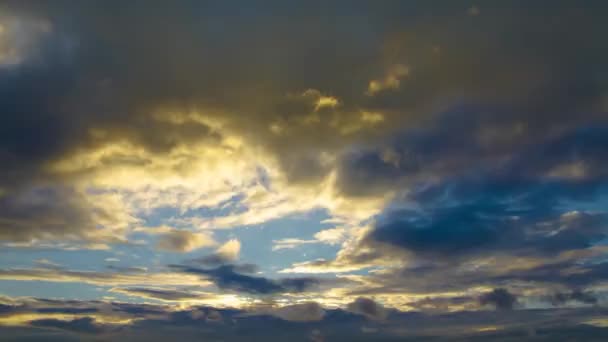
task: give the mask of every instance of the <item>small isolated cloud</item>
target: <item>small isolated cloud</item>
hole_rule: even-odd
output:
[[[511,310],[517,302],[516,296],[512,294],[507,290],[503,288],[497,288],[490,292],[483,294],[479,299],[480,305],[492,305],[498,310]]]
[[[353,302],[347,305],[346,310],[354,313],[362,315],[371,320],[385,320],[388,315],[388,310],[380,304],[369,298],[360,297]]]
[[[347,235],[347,229],[339,227],[337,228],[328,229],[317,232],[314,236],[316,240],[320,242],[325,243],[332,245],[340,243],[344,241]]]
[[[35,260],[35,262],[36,266],[40,267],[44,267],[53,268],[61,267],[62,266],[58,264],[47,259],[42,258],[44,259],[39,259]]]
[[[273,251],[276,251],[284,249],[292,249],[302,245],[309,244],[313,244],[318,243],[318,241],[313,239],[309,240],[300,239],[292,238],[285,238],[287,239],[274,240],[273,242],[274,244],[272,248]]]
[[[370,81],[368,87],[367,91],[367,95],[372,96],[382,91],[391,89],[394,90],[399,88],[403,78],[408,76],[409,72],[409,68],[406,66],[401,64],[397,64],[389,68],[384,78]]]
[[[307,240],[305,239],[289,238],[277,240],[272,241],[274,244],[271,250],[275,251],[285,249],[292,249],[302,245],[311,244],[315,244],[319,243],[333,245],[343,242],[347,236],[347,229],[339,227],[337,228],[328,229],[317,232],[314,236],[314,239]]]
[[[219,265],[233,262],[237,260],[239,256],[241,245],[240,241],[236,239],[231,239],[219,247],[213,254],[192,260],[197,263],[208,265]]]
[[[157,245],[158,249],[171,252],[177,252],[181,253],[188,252],[201,248],[215,245],[216,243],[209,235],[202,233],[195,233],[184,230],[173,230],[171,231],[160,235]]]

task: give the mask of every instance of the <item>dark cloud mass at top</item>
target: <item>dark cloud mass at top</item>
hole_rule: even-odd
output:
[[[0,324],[3,336],[69,339],[165,339],[170,326],[185,340],[203,336],[211,340],[402,340],[422,338],[456,340],[605,340],[608,269],[608,61],[608,6],[600,1],[292,1],[14,1],[0,2],[0,248]],[[74,301],[42,298],[72,296]]]

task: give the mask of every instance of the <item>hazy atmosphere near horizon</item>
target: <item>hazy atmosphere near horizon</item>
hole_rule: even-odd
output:
[[[0,0],[0,341],[608,341],[608,1],[518,0],[316,1]]]

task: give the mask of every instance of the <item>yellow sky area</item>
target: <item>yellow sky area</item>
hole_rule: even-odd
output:
[[[97,323],[108,324],[115,324],[122,325],[129,324],[139,319],[133,316],[131,317],[122,317],[118,315],[99,313],[76,314],[54,313],[37,313],[29,312],[27,313],[15,313],[8,316],[0,316],[0,325],[11,326],[27,326],[32,321],[44,319],[54,319],[66,321],[70,321],[76,319],[86,317],[94,318]]]
[[[597,327],[601,327],[603,328],[608,327],[608,317],[599,317],[595,318],[583,321],[580,323],[592,325]]]
[[[122,273],[114,272],[71,271],[60,269],[43,269],[34,268],[30,269],[11,269],[0,272],[0,279],[5,280],[34,281],[66,282],[83,283],[102,286],[189,286],[210,287],[212,283],[198,276],[180,273],[164,272],[157,273],[141,272]]]
[[[207,292],[193,291],[188,291],[187,294],[182,297],[168,298],[160,298],[144,291],[138,291],[137,289],[119,288],[111,288],[110,292],[118,293],[135,298],[141,298],[170,303],[178,308],[186,308],[192,306],[206,305],[221,308],[242,308],[250,305],[256,300],[250,297],[236,294],[223,294]],[[149,289],[164,290],[170,290],[172,289],[154,288]]]

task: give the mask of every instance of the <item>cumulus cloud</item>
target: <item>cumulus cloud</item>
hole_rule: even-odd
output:
[[[179,252],[183,253],[192,251],[201,248],[215,245],[216,243],[208,234],[200,233],[195,233],[184,230],[174,230],[160,235],[157,244],[157,248],[161,250],[173,252]]]
[[[235,239],[231,239],[223,244],[212,254],[199,258],[193,260],[193,262],[208,265],[216,265],[221,264],[232,263],[238,259],[241,247],[240,241]]]
[[[383,320],[387,318],[389,311],[380,304],[369,298],[359,297],[353,302],[347,305],[346,309],[351,312],[362,315],[371,320]]]

